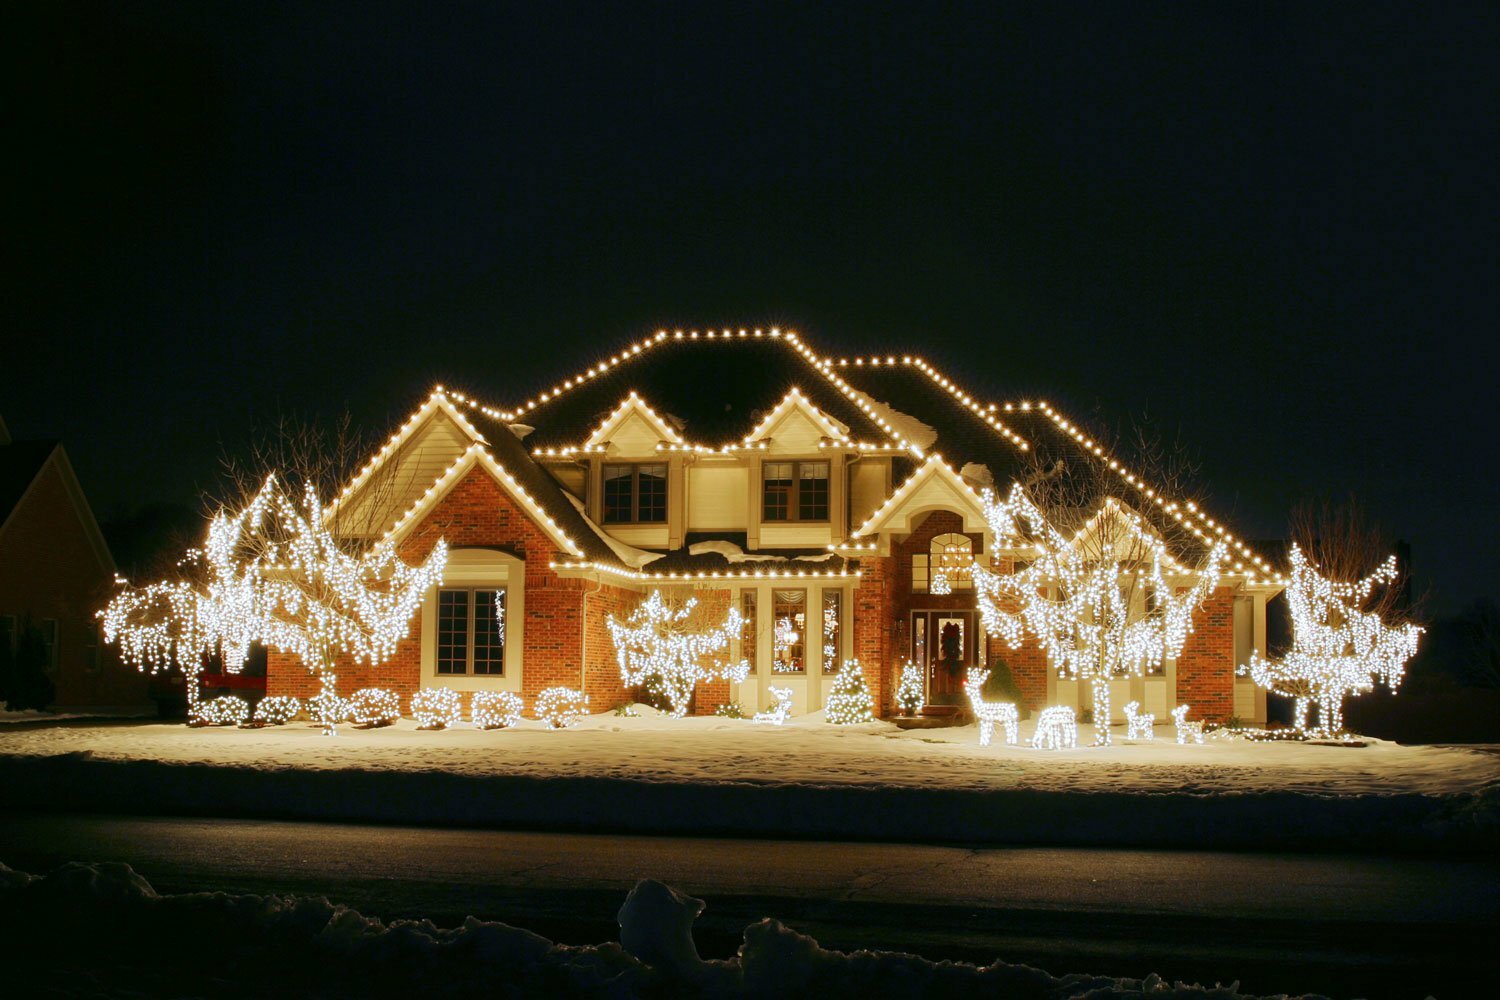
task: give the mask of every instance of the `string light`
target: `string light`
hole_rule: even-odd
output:
[[[326,673],[322,676],[323,686],[319,694],[308,700],[307,706],[311,720],[322,727],[326,735],[335,729],[338,723],[346,720],[351,716],[348,702],[337,695],[336,690],[337,676],[331,673]]]
[[[1154,739],[1154,728],[1155,718],[1154,714],[1144,714],[1139,712],[1139,702],[1131,701],[1125,706],[1124,710],[1127,721],[1127,739],[1149,741]]]
[[[972,667],[968,669],[964,686],[980,728],[980,746],[989,746],[994,726],[998,722],[1004,727],[1006,745],[1016,745],[1018,741],[1018,728],[1019,719],[1017,707],[1014,703],[1002,702],[989,702],[983,699],[982,687],[991,671],[977,667]]]
[[[759,724],[782,725],[790,713],[793,690],[789,687],[770,686],[768,690],[776,702],[770,710],[756,713],[751,722]]]
[[[424,730],[439,730],[455,726],[461,719],[461,698],[457,691],[446,687],[420,689],[411,697],[411,710],[418,723],[418,728]]]
[[[1004,502],[984,492],[985,515],[996,540],[1029,543],[1036,557],[1022,569],[1009,573],[993,573],[976,564],[972,569],[982,619],[988,633],[1001,635],[1012,648],[1018,648],[1025,634],[1035,635],[1061,676],[1090,681],[1097,745],[1111,745],[1109,681],[1116,676],[1141,676],[1180,652],[1192,627],[1192,613],[1217,585],[1226,549],[1221,541],[1213,546],[1191,587],[1179,590],[1165,578],[1167,568],[1184,575],[1190,571],[1172,558],[1142,518],[1108,497],[1097,513],[1071,537],[1056,529],[1017,482]],[[1144,607],[1136,607],[1132,599],[1138,587],[1144,591]]]
[[[482,691],[474,694],[472,700],[471,716],[475,725],[484,730],[515,727],[522,720],[524,708],[523,698],[511,691]]]
[[[1204,743],[1203,724],[1201,720],[1190,721],[1185,718],[1190,708],[1186,703],[1174,709],[1171,713],[1174,722],[1177,744],[1195,743],[1200,745]]]
[[[237,726],[245,723],[250,717],[250,707],[244,699],[234,695],[223,695],[201,704],[197,724],[207,726]]]
[[[354,724],[366,728],[377,728],[392,725],[401,718],[399,697],[395,692],[387,689],[371,687],[358,690],[348,700],[349,714]]]
[[[549,568],[562,572],[597,571],[635,581],[675,583],[690,583],[698,581],[764,579],[772,580],[793,579],[810,581],[856,579],[862,576],[858,570],[769,570],[763,569],[696,571],[650,572],[628,569],[609,563],[590,561],[550,562]]]
[[[292,696],[278,695],[261,698],[256,706],[253,716],[253,722],[260,725],[285,725],[298,715],[302,708],[300,700]]]
[[[678,607],[669,606],[660,590],[655,590],[623,623],[610,614],[605,620],[615,646],[623,684],[632,687],[653,682],[668,700],[673,717],[681,718],[686,714],[695,686],[701,681],[719,677],[741,683],[749,673],[749,662],[727,663],[713,658],[743,632],[743,619],[738,609],[731,605],[721,626],[704,626],[691,620],[698,601],[692,597]]]
[[[568,728],[575,725],[587,715],[589,701],[588,696],[579,691],[561,686],[546,689],[540,693],[533,709],[537,718],[545,722],[549,728],[556,730]]]
[[[1378,586],[1393,584],[1399,572],[1394,555],[1388,558],[1373,574],[1353,582],[1337,582],[1322,576],[1295,543],[1291,550],[1291,575],[1286,592],[1293,633],[1292,649],[1281,659],[1266,659],[1256,654],[1238,672],[1247,673],[1258,686],[1295,699],[1295,730],[1334,738],[1343,731],[1343,700],[1370,691],[1379,680],[1395,691],[1403,680],[1406,664],[1415,654],[1423,628],[1411,623],[1397,627],[1386,625],[1377,614],[1361,610]],[[1318,726],[1310,729],[1307,710],[1314,703],[1319,709]]]
[[[925,700],[923,667],[908,659],[902,666],[899,681],[894,699],[904,715],[915,716],[923,706]]]
[[[1051,706],[1041,711],[1032,741],[1033,747],[1046,750],[1073,749],[1077,746],[1077,729],[1074,710],[1066,706]]]
[[[773,623],[773,673],[802,673],[802,665],[796,662],[787,654],[799,641],[801,635],[790,617],[782,617]]]
[[[827,722],[837,725],[850,725],[875,721],[873,700],[863,671],[857,658],[845,661],[842,668],[836,676],[825,707],[825,717]]]

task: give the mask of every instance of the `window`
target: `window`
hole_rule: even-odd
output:
[[[608,523],[662,523],[666,521],[667,499],[667,466],[663,464],[609,464],[603,466],[603,522]]]
[[[826,521],[829,517],[829,463],[825,461],[810,462],[768,462],[763,467],[763,521]]]
[[[45,658],[46,668],[49,673],[55,673],[59,660],[59,628],[57,619],[41,619],[40,628]]]
[[[806,612],[806,592],[802,590],[775,590],[773,596],[774,645],[773,670],[779,673],[801,673],[805,671],[805,643],[807,623]]]
[[[973,542],[968,536],[957,533],[944,533],[933,538],[926,553],[912,555],[912,589],[914,593],[945,595],[957,590],[972,590]]]
[[[755,590],[743,590],[741,597],[742,630],[741,635],[741,657],[748,661],[751,672],[758,671],[758,638],[756,608],[757,595]]]
[[[436,668],[437,674],[456,675],[502,675],[504,666],[506,590],[502,589],[478,588],[474,589],[443,589],[439,591]]]
[[[841,669],[842,663],[840,655],[841,643],[841,626],[842,592],[835,590],[823,590],[822,595],[823,610],[822,619],[823,641],[822,647],[824,673],[836,673]]]

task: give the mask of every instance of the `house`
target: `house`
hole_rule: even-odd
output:
[[[1096,468],[1109,493],[1200,545],[1222,537],[1231,555],[1220,585],[1199,611],[1185,648],[1155,675],[1114,681],[1113,706],[1136,700],[1160,718],[1185,701],[1196,718],[1265,719],[1265,697],[1234,670],[1265,642],[1266,603],[1282,586],[1268,560],[1198,507],[1161,495],[1046,402],[981,402],[956,379],[915,355],[831,359],[789,330],[657,331],[523,399],[477,396],[438,387],[330,506],[351,533],[394,538],[410,560],[422,557],[440,536],[452,547],[448,570],[393,659],[379,668],[349,664],[338,672],[342,692],[377,683],[406,695],[427,686],[516,691],[529,701],[550,685],[582,688],[598,711],[625,699],[606,618],[625,615],[655,588],[693,593],[713,616],[738,606],[747,624],[733,654],[751,662],[747,680],[700,683],[694,712],[734,701],[754,711],[771,703],[770,684],[792,688],[795,714],[820,709],[844,660],[859,658],[880,712],[889,713],[902,662],[925,664],[929,702],[957,700],[966,666],[1005,664],[1028,711],[1049,704],[1089,705],[1079,682],[1060,677],[1037,648],[1012,649],[982,631],[967,568],[975,559],[998,569],[1024,554],[997,547],[984,516],[982,492],[1059,459]],[[294,658],[272,653],[267,669],[270,694],[311,695],[318,684]]]
[[[30,640],[37,642],[40,665],[52,687],[49,707],[111,713],[150,711],[145,677],[121,663],[115,650],[103,648],[95,612],[108,598],[115,577],[115,564],[62,444],[54,440],[14,441],[0,420],[0,658],[10,662]]]

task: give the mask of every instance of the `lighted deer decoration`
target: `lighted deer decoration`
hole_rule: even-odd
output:
[[[1018,712],[1015,704],[1007,702],[986,702],[983,697],[982,687],[990,672],[980,667],[970,667],[964,686],[980,728],[980,746],[989,746],[994,727],[997,722],[1004,726],[1007,745],[1015,745],[1018,741]]]
[[[1039,715],[1036,731],[1032,740],[1033,746],[1039,749],[1071,749],[1077,747],[1077,728],[1074,709],[1064,706],[1054,706],[1044,709]]]
[[[1154,739],[1154,726],[1155,718],[1154,714],[1139,713],[1139,703],[1133,700],[1124,707],[1127,723],[1127,739],[1148,741]]]
[[[771,686],[769,691],[776,700],[775,705],[767,711],[755,713],[751,722],[761,724],[782,725],[790,713],[793,690],[789,688]]]
[[[1204,743],[1203,725],[1202,721],[1187,721],[1186,716],[1189,709],[1188,705],[1184,704],[1171,711],[1176,730],[1176,743],[1181,744],[1193,743],[1200,744]]]

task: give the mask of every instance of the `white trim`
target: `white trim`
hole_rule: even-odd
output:
[[[855,538],[895,531],[911,532],[917,515],[933,509],[954,509],[964,517],[964,532],[989,532],[982,499],[940,455],[934,453],[851,535]],[[946,486],[946,495],[941,503],[924,502],[920,507],[909,506],[908,502],[920,489],[935,478]]]
[[[449,687],[456,691],[472,691],[503,690],[521,693],[524,667],[523,655],[525,628],[525,562],[517,557],[494,549],[478,548],[458,548],[450,551],[442,583],[432,588],[424,599],[421,612],[421,647],[419,687]],[[436,670],[437,618],[438,593],[440,589],[484,588],[489,586],[506,588],[504,673],[500,675],[439,674]]]

